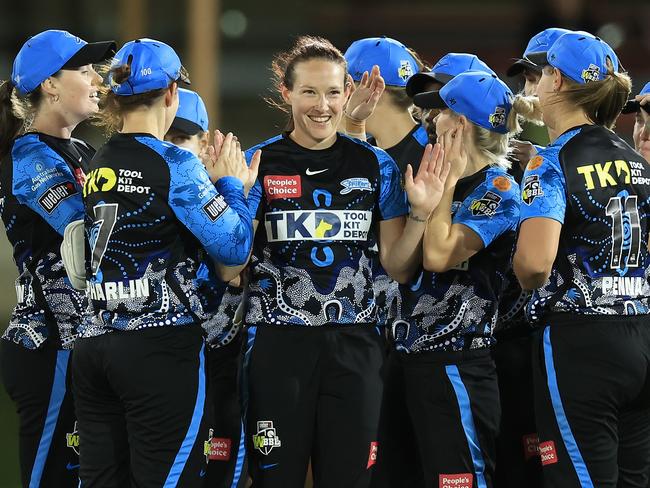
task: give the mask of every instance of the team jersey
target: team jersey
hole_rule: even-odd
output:
[[[549,280],[534,293],[527,310],[531,322],[538,320],[546,312],[559,312],[592,315],[633,315],[649,313],[650,297],[648,241],[650,202],[650,167],[646,161],[614,133],[600,126],[584,125],[567,131],[529,162],[523,179],[521,220],[538,217],[553,219],[562,224],[559,247]]]
[[[241,327],[241,323],[236,320],[238,310],[242,305],[243,295],[243,289],[222,282],[218,277],[213,264],[210,259],[204,259],[199,266],[197,273],[197,280],[202,307],[204,313],[202,325],[206,333],[206,341],[209,346],[216,348],[227,345],[235,338]]]
[[[531,292],[527,290],[523,290],[511,267],[509,267],[504,276],[503,291],[498,308],[498,319],[493,332],[497,340],[511,333],[518,334],[527,333],[532,330],[527,320],[525,310],[531,296]],[[523,170],[518,160],[514,158],[510,160],[512,165],[508,172],[519,185],[523,178]]]
[[[377,322],[379,326],[383,327],[400,316],[401,302],[397,282],[389,277],[381,265],[378,259],[374,259],[373,264],[374,288],[378,307]],[[393,159],[400,170],[401,176],[405,173],[407,164],[411,164],[415,173],[418,169],[428,140],[427,133],[423,126],[417,125],[396,145],[385,150]],[[373,137],[367,139],[371,145],[377,145]]]
[[[399,217],[407,213],[406,196],[401,186],[399,169],[387,153],[364,142],[339,134],[332,147],[322,150],[309,150],[294,143],[286,133],[250,149],[247,154],[250,159],[255,150],[263,149],[258,181],[249,194],[249,207],[259,223],[253,249],[249,304],[245,323],[252,325],[285,325],[318,326],[332,324],[375,324],[376,309],[372,283],[372,255],[368,249],[376,239],[379,221]]]
[[[229,266],[243,264],[248,257],[252,241],[252,219],[247,207],[241,181],[231,177],[222,177],[213,186],[203,165],[192,153],[147,134],[116,134],[100,149],[92,161],[84,189],[86,212],[86,226],[90,248],[88,263],[88,292],[91,312],[84,324],[83,337],[97,335],[111,329],[132,330],[158,326],[183,325],[204,322],[208,315],[202,304],[198,271],[206,253],[212,259]]]
[[[498,302],[504,285],[504,277],[509,267],[519,216],[519,186],[504,170],[497,167],[487,167],[476,173],[459,180],[455,188],[451,211],[453,224],[463,224],[475,232],[482,240],[484,247],[468,260],[443,273],[435,273],[422,270],[410,285],[400,285],[402,300],[402,318],[393,322],[390,333],[397,349],[409,353],[428,351],[453,351],[486,348],[493,343],[492,330],[496,322]]]
[[[11,152],[0,165],[0,208],[8,239],[13,248],[13,256],[19,275],[16,281],[17,303],[3,337],[30,349],[36,349],[49,340],[59,347],[67,349],[72,347],[86,303],[84,294],[75,290],[68,280],[61,258],[60,247],[65,227],[72,221],[84,218],[81,191],[87,166],[95,150],[78,139],[62,139],[39,133],[29,133],[15,139]]]

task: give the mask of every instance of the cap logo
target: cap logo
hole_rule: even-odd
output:
[[[496,107],[494,112],[489,117],[489,121],[493,128],[496,128],[500,126],[504,126],[506,123],[506,112],[505,108],[501,107]]]
[[[585,83],[596,81],[599,81],[600,77],[600,68],[594,64],[590,64],[588,68],[583,70],[581,76]]]
[[[458,101],[454,98],[450,98],[448,102],[450,106],[452,106],[456,104],[457,102]]]
[[[400,62],[400,66],[398,69],[398,76],[404,81],[405,81],[414,74],[413,71],[411,64],[408,60],[401,60]]]

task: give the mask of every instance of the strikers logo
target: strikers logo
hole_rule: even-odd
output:
[[[341,196],[347,194],[354,190],[365,191],[372,191],[372,186],[367,178],[350,178],[339,182],[345,188],[340,191]]]
[[[470,209],[473,216],[485,216],[490,217],[494,216],[502,199],[499,195],[491,191],[487,191],[482,198],[473,201],[470,205]]]
[[[411,63],[407,60],[401,60],[400,62],[400,66],[398,70],[398,76],[404,81],[405,81],[414,74],[413,69]]]
[[[539,179],[539,175],[533,174],[535,175],[530,175],[525,178],[522,190],[522,200],[526,205],[531,205],[536,197],[544,195]]]
[[[506,122],[506,111],[504,107],[496,107],[494,112],[489,117],[489,121],[493,128],[501,126],[505,126]]]
[[[72,433],[66,433],[66,447],[73,449],[76,454],[79,455],[79,436],[77,426],[77,422],[75,421]]]
[[[588,68],[582,70],[581,78],[587,83],[597,81],[599,81],[600,77],[600,68],[594,64],[590,64]]]
[[[277,434],[272,421],[257,421],[257,433],[253,435],[253,444],[254,448],[260,451],[263,455],[267,455],[271,452],[273,448],[277,448],[281,447],[281,441]]]

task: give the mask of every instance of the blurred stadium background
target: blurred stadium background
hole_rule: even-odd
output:
[[[270,137],[283,128],[283,116],[265,104],[264,97],[271,95],[269,66],[273,54],[288,47],[295,36],[302,34],[320,35],[329,39],[343,51],[355,39],[384,35],[395,38],[414,48],[429,65],[448,51],[475,53],[502,75],[513,58],[519,56],[532,35],[550,26],[587,30],[602,37],[613,46],[633,80],[635,94],[650,78],[650,2],[643,0],[467,0],[442,1],[430,0],[330,0],[326,1],[282,0],[119,0],[112,2],[93,0],[33,0],[29,2],[3,2],[0,18],[0,80],[9,77],[14,56],[28,36],[50,28],[65,29],[89,41],[115,39],[119,44],[136,37],[150,37],[165,41],[176,49],[191,75],[194,89],[202,95],[208,107],[212,128],[235,132],[246,147]],[[19,488],[16,415],[4,389],[0,386],[0,488]],[[4,232],[0,232],[0,331],[4,330],[15,302],[14,281],[16,273]],[[100,131],[87,124],[78,128],[76,134],[98,147],[105,138]],[[633,116],[622,116],[617,129],[626,139],[631,140]],[[516,89],[516,81],[504,79]]]

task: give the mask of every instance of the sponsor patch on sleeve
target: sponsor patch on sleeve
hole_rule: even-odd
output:
[[[228,205],[223,196],[219,194],[215,196],[206,203],[203,207],[204,211],[212,222],[216,221],[227,209]]]
[[[474,200],[469,206],[473,216],[485,216],[490,217],[494,216],[500,204],[502,197],[491,191],[487,191],[482,198]]]
[[[50,215],[62,201],[78,193],[78,191],[72,182],[63,182],[54,185],[46,190],[38,200],[40,206]]]
[[[538,174],[533,174],[525,177],[523,184],[522,191],[522,201],[527,205],[531,205],[536,198],[544,195]]]

